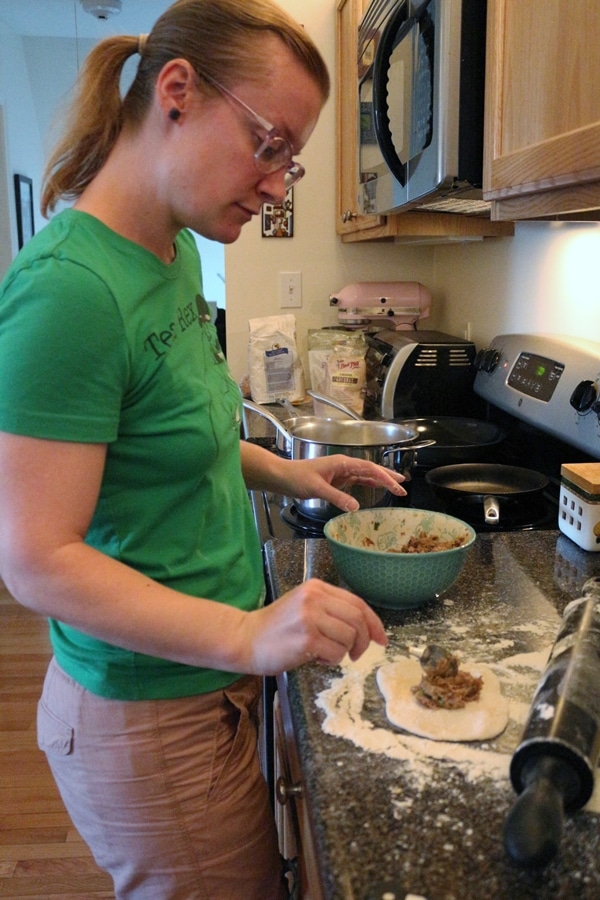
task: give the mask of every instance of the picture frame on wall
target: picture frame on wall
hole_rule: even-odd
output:
[[[293,186],[286,193],[285,199],[282,204],[264,203],[262,209],[262,237],[269,238],[293,238],[294,230],[293,207]]]
[[[20,250],[25,244],[34,234],[34,216],[32,179],[24,175],[18,174],[14,174],[14,180],[17,218],[18,246]]]

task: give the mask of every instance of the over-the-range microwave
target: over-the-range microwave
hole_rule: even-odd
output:
[[[385,214],[413,208],[425,210],[489,216],[490,204],[482,199],[485,61],[487,0],[372,0],[359,26],[358,46],[359,162],[358,206],[363,214]]]

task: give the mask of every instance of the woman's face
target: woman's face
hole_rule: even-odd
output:
[[[269,174],[262,174],[256,167],[254,154],[265,136],[265,131],[251,114],[231,98],[220,92],[208,96],[196,90],[194,100],[186,106],[182,118],[173,124],[173,140],[170,147],[169,203],[176,228],[189,227],[206,237],[227,244],[237,239],[243,226],[259,213],[264,202],[281,203],[285,196],[285,167]],[[296,159],[315,126],[322,104],[322,99],[318,86],[278,39],[271,37],[264,40],[265,70],[260,80],[246,81],[230,86],[231,91],[262,118],[276,127],[278,133],[289,141]]]

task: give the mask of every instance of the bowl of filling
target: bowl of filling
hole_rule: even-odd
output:
[[[463,567],[476,534],[471,526],[458,518],[438,512],[416,509],[392,508],[372,508],[340,515],[328,520],[323,529],[338,573],[349,588],[372,605],[399,609],[419,606],[443,593],[454,583]]]

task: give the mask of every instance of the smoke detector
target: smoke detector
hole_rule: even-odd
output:
[[[83,9],[95,17],[101,20],[105,20],[122,11],[122,0],[80,0]]]

